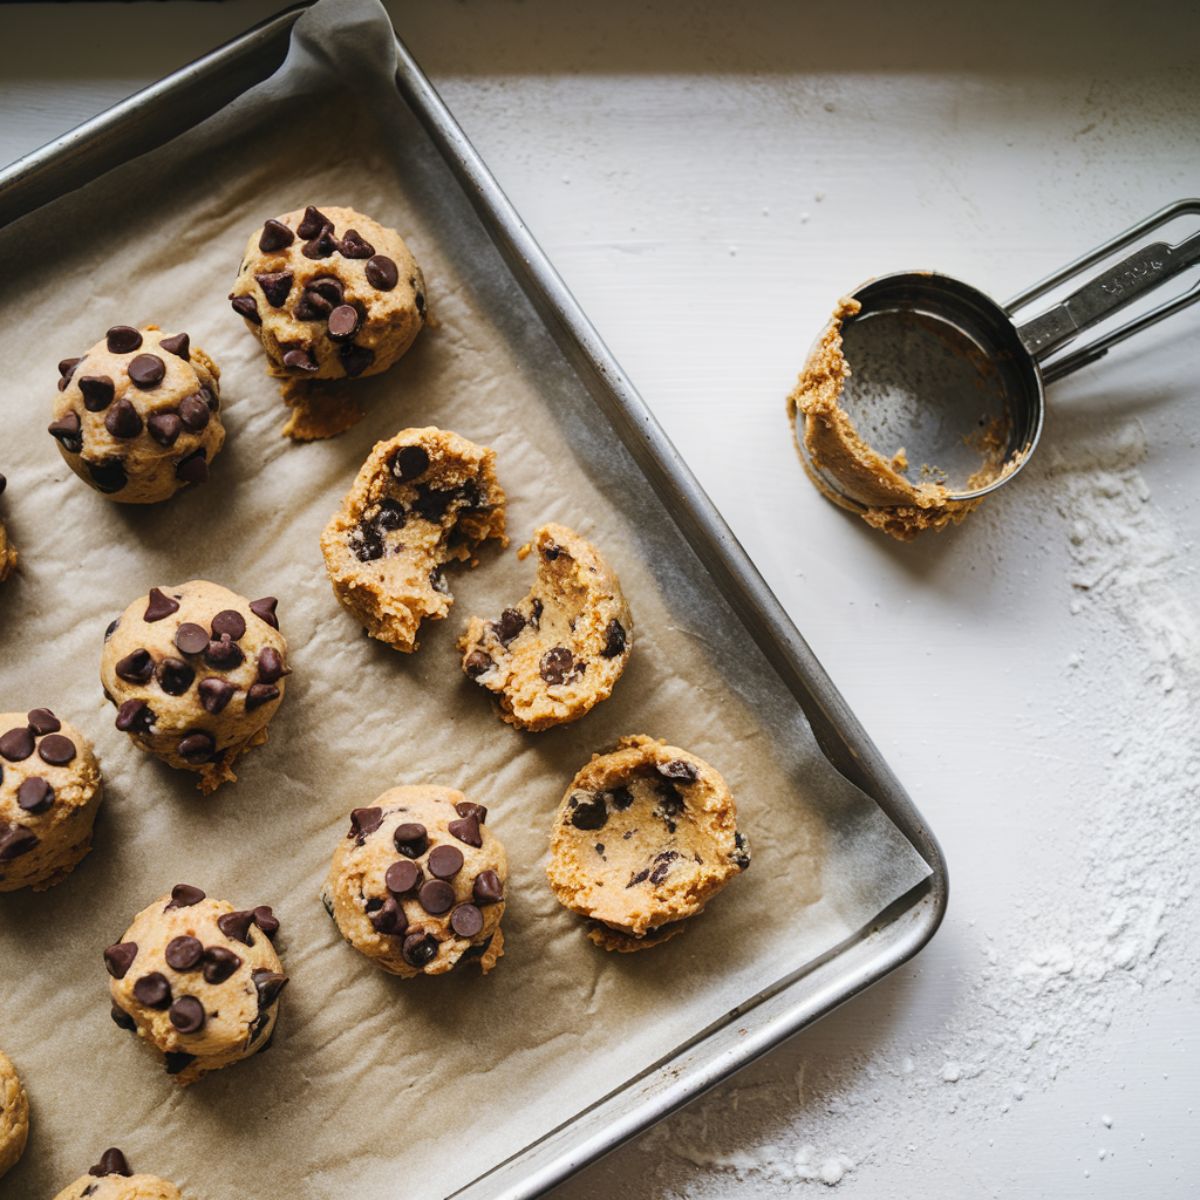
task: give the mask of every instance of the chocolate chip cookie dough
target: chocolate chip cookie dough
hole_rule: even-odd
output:
[[[165,1200],[183,1200],[181,1193],[173,1184],[155,1176],[133,1173],[123,1153],[118,1148],[110,1148],[104,1152],[97,1164],[91,1167],[88,1173],[73,1182],[56,1196],[55,1200]]]
[[[566,908],[588,919],[587,936],[605,949],[629,953],[661,942],[684,930],[683,921],[701,911],[709,900],[750,863],[748,843],[736,828],[736,805],[723,777],[699,757],[641,734],[622,739],[614,752],[596,756],[575,776],[555,816],[547,874],[556,897]]]
[[[25,713],[0,713],[0,893],[30,887],[40,892],[65,878],[91,849],[93,826],[102,796],[101,774],[90,742],[80,731],[43,707]]]
[[[330,580],[340,602],[360,621],[370,635],[407,654],[418,649],[417,636],[422,619],[444,619],[453,603],[442,569],[454,560],[475,565],[475,550],[489,538],[505,544],[505,494],[495,478],[495,453],[450,431],[427,427],[404,430],[389,440],[376,444],[339,509],[322,534],[321,546]]]
[[[2,519],[0,519],[0,582],[4,581],[15,567],[18,557],[17,551],[8,538],[6,529]],[[0,496],[4,493],[7,483],[5,476],[0,473]]]
[[[110,979],[113,1021],[121,1028],[135,1033],[163,1055],[167,1073],[184,1086],[209,1073],[251,1056],[268,1045],[278,1016],[279,997],[288,980],[271,941],[280,927],[269,906],[237,911],[229,903],[208,898],[200,888],[180,883],[137,915],[121,940],[105,949],[103,956]]]
[[[464,673],[497,696],[503,721],[532,732],[576,720],[609,696],[632,651],[632,620],[617,578],[594,547],[565,525],[549,524],[536,530],[531,543],[521,547],[520,556],[536,551],[536,577],[530,593],[516,606],[505,609],[496,621],[473,617],[458,643]]]
[[[274,596],[251,601],[221,586],[201,579],[179,585],[157,587],[131,604],[106,630],[100,676],[108,699],[117,707],[116,726],[140,747],[174,767],[199,773],[199,789],[206,794],[236,777],[232,767],[239,755],[267,740],[267,726],[282,701],[288,673],[286,641],[279,630]]]
[[[166,500],[182,487],[207,481],[210,465],[223,444],[225,435],[219,412],[219,371],[215,363],[183,333],[167,335],[154,324],[140,329],[117,325],[82,357],[60,361],[59,393],[48,430],[71,469],[95,489],[121,503],[146,504]]]
[[[385,971],[407,978],[446,973],[467,962],[477,962],[483,974],[490,971],[504,951],[500,923],[504,912],[507,857],[500,841],[486,826],[487,808],[467,801],[461,792],[436,786],[395,787],[379,796],[370,807],[354,809],[347,834],[336,849],[321,898],[346,941]]]
[[[17,1162],[23,1154],[27,1142],[29,1129],[29,1106],[25,1091],[10,1059],[0,1050],[0,1177],[4,1176]]]

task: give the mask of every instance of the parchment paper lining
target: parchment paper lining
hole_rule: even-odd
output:
[[[751,995],[852,935],[929,871],[881,810],[828,767],[794,703],[724,603],[537,319],[391,84],[395,61],[386,14],[369,0],[320,4],[299,22],[285,68],[201,127],[0,233],[6,275],[0,345],[5,374],[0,466],[10,479],[3,514],[22,556],[20,574],[0,589],[0,710],[49,705],[93,735],[108,785],[94,852],[66,883],[43,895],[0,895],[0,1042],[22,1071],[34,1109],[27,1159],[4,1183],[14,1196],[51,1196],[113,1143],[125,1148],[136,1168],[165,1175],[198,1198],[445,1196],[636,1074]],[[407,659],[366,638],[336,603],[322,569],[317,536],[375,440],[423,423],[442,425],[496,448],[515,547],[541,522],[558,519],[594,539],[619,572],[636,617],[636,650],[612,698],[577,725],[531,737],[508,729],[459,672],[452,642],[470,612],[493,613],[525,593],[531,569],[509,552],[488,551],[477,571],[449,573],[456,604],[449,621],[428,628],[419,654]],[[401,230],[423,266],[435,322],[396,370],[362,385],[369,416],[338,440],[298,446],[278,436],[285,413],[255,344],[225,301],[247,232],[267,217],[307,203],[348,203]],[[728,777],[755,860],[683,937],[641,956],[606,956],[552,900],[543,872],[549,817],[577,767],[629,732],[648,732],[701,753]],[[187,779],[144,757],[116,731],[97,678],[102,629],[137,593],[197,576],[252,596],[276,593],[295,671],[268,743],[239,766],[240,781],[203,800]],[[316,896],[348,811],[398,782],[445,782],[487,806],[512,862],[506,955],[494,973],[400,983],[376,972],[341,941]],[[273,1050],[182,1092],[109,1016],[100,949],[122,933],[134,912],[180,880],[241,905],[272,903],[283,921],[280,947],[291,981]],[[59,358],[82,353],[112,324],[151,322],[185,330],[220,362],[228,439],[209,484],[148,511],[108,503],[71,475],[45,431]]]

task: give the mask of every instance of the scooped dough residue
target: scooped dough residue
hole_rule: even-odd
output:
[[[829,500],[861,516],[870,525],[901,541],[909,541],[926,530],[939,530],[963,520],[981,501],[955,501],[935,465],[922,465],[920,482],[914,483],[902,473],[910,466],[903,446],[887,457],[866,443],[839,402],[850,367],[842,353],[842,327],[844,320],[860,312],[860,302],[848,298],[841,300],[787,400],[788,411],[798,443],[803,436],[802,462],[812,482]],[[984,458],[979,470],[968,479],[968,489],[982,488],[1016,469],[1020,456],[1003,461],[1007,441],[1002,430],[989,428],[981,434],[977,446]],[[843,490],[836,490],[821,476],[823,471],[837,480]],[[802,432],[798,417],[804,417]]]

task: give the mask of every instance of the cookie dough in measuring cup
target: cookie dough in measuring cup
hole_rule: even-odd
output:
[[[901,541],[959,522],[991,493],[1019,473],[1038,444],[1044,419],[1045,385],[1106,354],[1111,346],[1199,299],[1200,284],[1066,354],[1056,354],[1078,335],[1187,269],[1200,265],[1200,231],[1173,245],[1161,241],[1146,245],[1100,273],[1040,315],[1017,325],[1019,310],[1162,226],[1185,215],[1200,215],[1200,198],[1172,204],[1020,294],[1004,307],[970,285],[930,271],[878,276],[841,301],[813,348],[787,404],[801,460],[811,480],[827,498]]]

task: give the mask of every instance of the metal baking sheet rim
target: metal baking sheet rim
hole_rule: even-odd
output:
[[[613,357],[399,37],[396,86],[466,193],[487,232],[551,333],[628,448],[725,597],[805,712],[818,744],[833,766],[876,801],[929,864],[931,875],[876,918],[872,925],[792,976],[779,980],[613,1093],[520,1150],[454,1195],[473,1200],[525,1200],[543,1193],[762,1055],[915,955],[934,935],[945,913],[949,889],[945,860],[934,835]],[[279,13],[0,171],[0,228],[131,157],[149,151],[202,120],[274,72],[285,56],[293,24],[313,0],[306,0]]]

